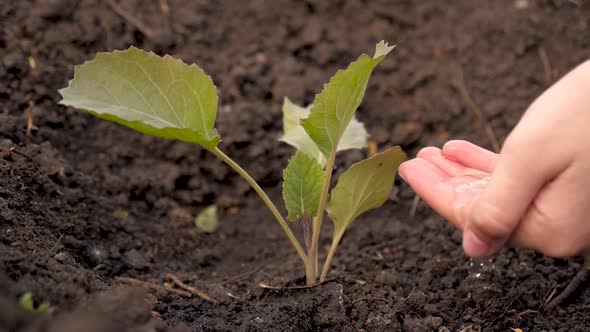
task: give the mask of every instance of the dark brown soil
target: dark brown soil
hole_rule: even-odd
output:
[[[590,6],[564,0],[442,1],[186,1],[182,0],[122,1],[118,6],[148,27],[142,31],[115,11],[111,1],[75,0],[1,1],[0,12],[0,275],[0,331],[507,331],[512,327],[530,331],[590,331],[590,289],[582,290],[550,315],[540,309],[553,290],[560,291],[580,267],[582,261],[550,259],[532,251],[509,249],[491,260],[472,261],[462,253],[459,233],[422,203],[413,218],[410,213],[414,193],[399,181],[389,203],[365,215],[346,233],[327,284],[307,290],[271,290],[259,288],[260,283],[279,286],[302,285],[304,276],[299,260],[274,220],[244,181],[203,149],[188,144],[143,136],[122,127],[58,105],[58,91],[73,75],[73,66],[94,57],[95,52],[136,46],[197,63],[213,76],[220,92],[218,126],[223,148],[252,174],[280,205],[280,174],[293,149],[277,141],[281,130],[281,102],[286,95],[299,104],[310,103],[330,76],[382,39],[399,46],[376,70],[359,113],[380,149],[399,144],[411,155],[424,145],[440,145],[449,138],[464,138],[490,148],[489,140],[457,88],[461,71],[467,88],[500,139],[504,139],[531,101],[559,77],[590,55]],[[210,235],[199,232],[190,221],[205,206],[213,202],[220,206],[220,228]],[[217,299],[216,304],[165,289],[168,272]],[[38,301],[49,301],[55,310],[44,315],[25,315],[16,304],[19,295],[31,290]],[[337,172],[366,155],[366,151],[345,153],[339,160]],[[134,287],[120,277],[150,282],[158,288]],[[34,124],[30,137],[25,133],[29,110]],[[322,245],[329,244],[330,225],[326,225]]]

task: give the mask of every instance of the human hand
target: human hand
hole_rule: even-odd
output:
[[[590,148],[586,145],[590,137],[590,60],[569,73],[544,93],[531,105],[515,128],[508,137],[499,155],[464,141],[449,141],[441,149],[430,147],[422,149],[415,158],[400,165],[399,173],[423,200],[463,232],[463,248],[467,255],[477,257],[493,255],[507,245],[530,248],[554,257],[587,256],[590,251],[590,217],[587,210],[590,206]]]

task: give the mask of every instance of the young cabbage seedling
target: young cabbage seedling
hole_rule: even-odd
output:
[[[195,64],[188,65],[168,55],[163,57],[132,47],[126,50],[97,54],[95,59],[76,67],[74,77],[66,88],[59,91],[62,97],[61,104],[77,108],[100,118],[112,121],[150,135],[199,144],[222,160],[247,181],[268,207],[291,242],[305,267],[307,284],[312,285],[325,279],[337,246],[347,228],[360,214],[380,206],[386,201],[393,185],[397,168],[406,157],[399,147],[394,147],[353,165],[341,175],[336,186],[329,192],[336,152],[348,149],[365,147],[367,135],[365,127],[353,117],[362,100],[372,71],[393,48],[382,42],[378,43],[373,57],[363,54],[345,69],[337,72],[315,98],[312,106],[306,109],[298,107],[285,98],[284,109],[284,136],[280,139],[298,149],[284,171],[283,196],[288,212],[288,221],[303,220],[306,249],[302,247],[279,211],[268,196],[250,175],[219,148],[220,138],[214,126],[218,99],[215,86],[210,76]],[[320,275],[318,263],[318,241],[325,211],[334,223],[333,241]]]

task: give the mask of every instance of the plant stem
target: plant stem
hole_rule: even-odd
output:
[[[313,267],[311,260],[309,260],[308,264],[305,264],[306,280],[306,285],[309,286],[313,285],[315,284],[317,279],[317,275],[314,270]]]
[[[254,189],[270,210],[291,242],[303,262],[305,266],[306,274],[307,274],[311,267],[311,262],[299,242],[278,210],[268,196],[253,178],[241,167],[217,147],[216,147],[210,151],[222,160],[247,181],[250,186]],[[315,275],[313,277],[315,280]]]
[[[332,259],[335,253],[339,243],[344,233],[344,231],[340,231],[342,232],[335,233],[333,239],[332,243],[327,255],[321,274],[320,279],[320,283],[324,281],[329,271]]]
[[[334,151],[330,156],[327,161],[326,165],[318,209],[317,215],[314,219],[313,227],[312,240],[311,250],[309,254],[309,258],[312,265],[313,263],[313,270],[315,275],[319,274],[318,267],[318,245],[321,227],[325,208],[326,204],[332,176],[335,159],[336,152]]]
[[[302,218],[302,222],[303,234],[306,248],[308,255],[311,249],[312,225],[312,216],[305,214]]]

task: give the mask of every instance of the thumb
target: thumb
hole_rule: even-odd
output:
[[[481,257],[495,254],[505,245],[523,217],[539,191],[551,176],[552,171],[548,166],[538,162],[539,154],[528,145],[515,144],[507,141],[500,155],[487,187],[471,203],[464,211],[465,227],[463,237],[463,247],[466,254],[472,257]]]

